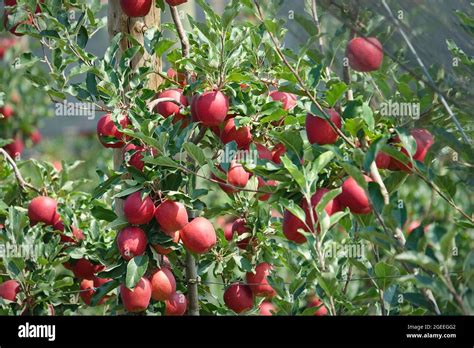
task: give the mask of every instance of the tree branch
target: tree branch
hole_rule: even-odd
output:
[[[25,191],[28,189],[32,190],[40,194],[42,194],[41,190],[38,189],[25,181],[21,173],[12,157],[2,148],[0,148],[0,152],[8,163],[10,164],[14,172],[14,174],[18,183],[21,188]]]

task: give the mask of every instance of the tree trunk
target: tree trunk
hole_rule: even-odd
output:
[[[160,27],[160,9],[156,7],[154,0],[150,11],[148,15],[144,17],[134,18],[130,18],[123,13],[120,4],[118,0],[112,0],[108,2],[108,29],[110,40],[119,33],[128,34],[142,44],[144,43],[144,33],[148,28],[155,27]],[[151,58],[145,50],[144,54],[137,54],[131,62],[132,68],[138,68],[138,67],[151,64],[156,72],[161,70],[161,57],[152,56]],[[149,77],[148,88],[156,90],[162,82],[161,76],[152,73]],[[113,157],[114,165],[114,169],[118,170],[123,162],[122,149],[115,149]],[[123,216],[123,199],[115,199],[115,210],[118,216]],[[125,36],[120,43],[120,48],[118,55],[131,46]]]

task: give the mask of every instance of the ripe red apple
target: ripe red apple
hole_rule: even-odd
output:
[[[342,186],[342,193],[336,198],[342,207],[348,207],[352,213],[357,214],[369,214],[372,210],[369,200],[366,194],[364,189],[358,185],[356,181],[352,177],[348,177],[344,182]],[[373,181],[370,177],[363,175],[367,183]]]
[[[85,240],[85,236],[82,230],[79,229],[74,226],[71,226],[73,236],[72,238],[64,234],[61,234],[60,237],[61,243],[67,243],[76,244],[80,241]],[[53,228],[58,231],[64,232],[65,231],[65,227],[63,221],[59,221],[54,224]]]
[[[250,233],[251,231],[247,225],[247,221],[243,218],[239,218],[234,221],[232,225],[232,235],[233,237],[236,233],[238,237],[246,233]],[[255,240],[251,237],[248,237],[236,243],[239,249],[245,250],[251,241],[253,246],[255,244]]]
[[[174,292],[176,293],[172,294],[170,298],[165,301],[165,314],[168,316],[181,316],[185,314],[187,309],[187,301],[186,296],[180,293]]]
[[[149,196],[142,200],[142,191],[138,191],[128,196],[126,200],[125,200],[123,209],[125,217],[130,224],[139,225],[146,224],[150,222],[154,217],[155,207],[153,202]]]
[[[170,269],[166,268],[162,268],[155,271],[150,279],[152,288],[152,298],[157,301],[163,301],[169,299],[176,291],[176,282],[173,274]]]
[[[308,113],[306,117],[306,130],[308,139],[311,144],[320,144],[318,145],[334,144],[337,140],[339,136],[331,127],[329,122],[322,118],[312,115]],[[329,115],[331,120],[337,128],[341,129],[341,118],[339,114],[333,109],[325,110]]]
[[[187,0],[164,0],[166,1],[168,5],[172,6],[176,6],[187,2]]]
[[[275,145],[272,151],[272,158],[273,162],[277,164],[281,164],[281,156],[286,152],[286,148],[284,144],[280,143],[279,143]]]
[[[53,198],[42,196],[32,199],[28,207],[28,216],[30,220],[30,225],[35,225],[36,223],[41,222],[47,225],[53,226],[60,220],[60,216],[57,212],[57,202]]]
[[[261,144],[257,143],[255,143],[256,148],[258,153],[258,157],[263,160],[273,161],[273,155],[271,151],[268,148]]]
[[[250,143],[252,139],[252,136],[250,131],[250,127],[243,126],[236,128],[234,119],[232,118],[225,121],[224,126],[220,135],[221,140],[225,144],[235,141],[239,149],[243,149],[247,148]]]
[[[216,126],[222,123],[225,119],[228,113],[229,105],[229,100],[222,92],[218,91],[209,91],[202,94],[196,99],[194,107],[197,117],[203,125],[208,126]]]
[[[262,178],[261,177],[257,177],[258,183],[258,189],[263,188],[261,187],[266,187],[270,186],[273,187],[277,186],[277,182],[274,180],[270,180],[266,181]],[[260,201],[266,201],[270,198],[271,194],[272,193],[259,193],[258,192],[257,197]]]
[[[166,248],[158,244],[152,244],[152,246],[158,253],[162,255],[166,255],[170,254],[173,250],[172,248]],[[179,231],[175,231],[175,232],[170,233],[173,243],[177,244],[179,241],[180,235]]]
[[[227,307],[233,311],[238,314],[252,309],[254,304],[252,291],[249,286],[239,283],[233,283],[225,290],[224,297],[224,301]]]
[[[329,189],[325,188],[318,188],[311,198],[311,204],[313,208],[313,215],[316,223],[318,219],[316,212],[316,207],[322,198],[326,193],[330,191]],[[337,199],[333,199],[326,205],[324,209],[329,216],[341,210],[341,207]],[[312,225],[311,217],[307,202],[303,199],[301,206],[305,212],[306,216],[306,224],[310,226],[312,231],[314,232],[314,228]],[[318,230],[319,232],[319,225]]]
[[[424,162],[426,155],[430,148],[434,143],[434,138],[428,130],[424,129],[414,129],[410,132],[416,142],[416,151],[414,155],[413,154],[413,159],[422,162]],[[399,161],[392,159],[395,165],[401,170],[405,171],[410,172],[410,168],[412,167],[411,163],[406,165]],[[408,152],[405,148],[401,148],[401,152],[408,156]]]
[[[0,114],[2,114],[4,119],[7,119],[14,115],[14,110],[12,106],[7,104],[2,107],[0,107]]]
[[[145,251],[148,243],[147,237],[145,233],[141,228],[137,227],[127,227],[119,232],[117,239],[117,245],[122,258],[128,261],[129,260],[136,256],[142,255]]]
[[[326,316],[328,312],[327,309],[321,300],[314,296],[308,300],[307,305],[308,308],[321,306],[322,307],[318,308],[314,314],[316,316]]]
[[[159,224],[164,233],[173,236],[173,232],[180,230],[187,224],[189,220],[186,208],[182,203],[176,202],[170,200],[166,200],[158,206],[155,211],[155,219]]]
[[[107,279],[103,278],[94,277],[91,279],[83,279],[80,284],[80,296],[83,300],[85,304],[90,305],[93,296],[95,295],[96,291],[95,289],[112,280],[111,278]],[[108,296],[104,296],[98,303],[99,306],[106,302],[109,298]]]
[[[96,273],[98,273],[104,270],[105,266],[98,264],[94,264],[88,260],[84,258],[77,260],[77,262],[72,266],[72,270],[75,276],[76,277],[80,279],[92,279]]]
[[[388,169],[390,168],[391,160],[392,160],[391,156],[390,156],[385,153],[381,151],[379,151],[376,156],[375,161],[378,169]]]
[[[213,226],[211,222],[205,218],[199,217],[193,220],[186,225],[180,232],[180,237],[182,241],[185,248],[197,254],[202,254],[207,252],[215,245],[217,240],[215,231]]]
[[[102,116],[97,125],[97,133],[100,141],[104,147],[111,148],[119,148],[124,146],[124,140],[128,137],[126,137],[121,133],[112,119],[111,114],[107,114]],[[126,128],[129,124],[129,118],[125,116],[119,119],[119,123],[122,128]]]
[[[299,244],[306,242],[306,237],[297,230],[309,231],[308,230],[304,223],[289,211],[285,209],[282,227],[283,232],[287,239],[296,243]]]
[[[268,284],[267,278],[274,267],[266,262],[263,262],[256,266],[255,273],[251,272],[246,272],[246,280],[248,285],[252,291],[255,296],[265,297],[269,298],[275,296],[276,294],[275,290]]]
[[[346,51],[346,55],[348,59],[350,67],[356,71],[367,72],[378,70],[382,63],[383,59],[383,51],[382,44],[374,37],[365,38],[361,37],[357,37],[352,39],[348,44]]]
[[[227,222],[223,228],[224,234],[224,236],[227,241],[231,241],[233,239],[233,235],[234,233],[232,229],[233,223],[234,222]]]
[[[149,12],[151,8],[153,0],[120,0],[120,3],[122,10],[127,16],[132,17],[142,17],[146,16]]]
[[[261,303],[259,307],[259,314],[262,316],[272,316],[275,312],[276,314],[276,308],[272,303],[268,301],[265,301]]]
[[[177,82],[182,86],[184,87],[187,83],[186,79],[186,75],[183,73],[175,72],[177,71],[172,68],[169,68],[167,71],[167,76],[171,79]]]
[[[38,145],[42,140],[42,136],[41,132],[37,129],[35,129],[30,135],[30,139],[31,139],[34,145]]]
[[[242,165],[234,160],[231,163],[227,173],[227,182],[232,185],[238,187],[243,188],[247,185],[249,178],[250,174],[246,171]]]
[[[158,103],[155,109],[159,114],[166,118],[170,116],[174,116],[174,121],[176,122],[185,118],[185,116],[181,114],[180,110],[180,106],[173,102],[169,101],[167,102],[162,102]],[[183,93],[182,89],[169,89],[164,91],[157,95],[157,98],[171,98],[179,102],[186,107],[188,105],[187,100]]]
[[[22,139],[18,136],[14,138],[12,143],[8,144],[4,147],[5,151],[14,159],[20,156],[22,153],[24,149],[24,144]]]
[[[275,90],[276,91],[272,91],[269,95],[274,101],[280,101],[284,110],[289,110],[293,109],[296,105],[297,99],[296,95],[287,92],[283,92]]]
[[[17,295],[20,291],[20,285],[17,281],[13,280],[8,280],[0,284],[0,298],[2,298],[6,300],[15,302],[16,300]]]
[[[138,282],[133,290],[129,289],[123,284],[120,287],[120,291],[122,302],[125,308],[129,312],[140,312],[146,310],[150,302],[152,291],[151,285],[150,281],[146,278],[142,277]]]
[[[123,154],[124,162],[128,163],[128,165],[135,167],[138,171],[143,171],[145,164],[142,157],[149,155],[156,156],[157,152],[154,148],[150,149],[130,143],[130,144],[126,145],[124,149]],[[130,156],[127,162],[127,154]]]

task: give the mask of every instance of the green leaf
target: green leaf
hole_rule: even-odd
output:
[[[91,306],[96,306],[101,300],[101,299],[111,291],[116,288],[120,285],[120,281],[119,279],[115,279],[113,280],[108,282],[97,288],[91,300]]]
[[[289,158],[286,155],[281,157],[281,162],[282,162],[284,166],[293,178],[303,191],[306,189],[306,180],[304,174],[299,170],[297,166],[293,164]]]
[[[399,271],[395,266],[387,264],[386,262],[381,261],[376,264],[374,268],[375,273],[376,277],[381,279],[375,279],[375,281],[379,286],[380,288],[385,289],[392,283],[395,278],[395,277],[399,275]]]
[[[126,280],[125,284],[128,289],[133,289],[147,270],[149,259],[147,255],[143,255],[141,256],[137,256],[131,259],[128,263],[127,267]]]
[[[335,105],[337,101],[341,98],[346,91],[348,87],[347,86],[344,82],[340,81],[332,84],[331,85],[326,93],[326,101],[329,105],[331,107]]]
[[[183,146],[187,153],[201,166],[205,165],[207,161],[205,155],[203,151],[200,147],[193,143],[185,143]]]
[[[396,256],[396,260],[404,261],[415,264],[421,267],[426,270],[430,271],[438,275],[441,275],[440,265],[437,264],[433,259],[426,255],[418,253],[411,251],[407,251]]]

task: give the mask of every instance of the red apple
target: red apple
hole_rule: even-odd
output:
[[[281,164],[281,159],[280,157],[286,152],[286,148],[284,144],[280,143],[279,143],[275,145],[272,151],[272,158],[273,162],[277,164]]]
[[[53,226],[60,220],[60,216],[57,212],[57,202],[53,198],[42,196],[32,199],[28,207],[28,216],[30,220],[30,224],[34,225],[39,222],[41,222],[47,225]]]
[[[257,143],[255,143],[256,148],[258,153],[258,157],[263,160],[273,161],[273,155],[271,151],[268,148],[261,144]]]
[[[275,307],[272,303],[268,301],[265,301],[261,303],[259,307],[259,314],[262,316],[271,316],[276,312],[276,308]]]
[[[311,204],[313,208],[313,215],[316,223],[318,219],[316,211],[316,207],[322,198],[326,193],[330,191],[329,189],[325,188],[318,188],[311,198]],[[340,204],[339,204],[338,200],[334,199],[327,204],[324,209],[329,216],[341,210]],[[305,212],[306,216],[306,222],[311,228],[314,232],[314,227],[312,226],[311,217],[307,202],[303,199],[301,206]],[[318,229],[319,232],[319,226]]]
[[[2,298],[9,301],[15,302],[16,300],[17,295],[20,291],[20,285],[17,281],[13,280],[8,280],[0,284],[0,298]]]
[[[14,138],[12,143],[8,144],[4,147],[5,151],[14,159],[19,157],[22,153],[24,149],[24,144],[22,139],[18,136]]]
[[[254,304],[252,291],[249,286],[243,284],[237,283],[233,283],[225,290],[224,297],[224,301],[227,307],[233,311],[238,314],[252,309]]]
[[[186,75],[183,73],[176,72],[173,68],[169,68],[167,71],[167,76],[171,79],[179,83],[181,86],[185,86],[187,82],[186,79]]]
[[[203,125],[208,126],[216,126],[222,123],[225,119],[228,113],[229,106],[229,102],[227,97],[223,93],[219,91],[208,91],[199,96],[195,102],[195,106],[194,106],[197,117]]]
[[[128,196],[126,200],[125,200],[123,209],[125,217],[130,224],[139,225],[146,224],[150,222],[154,217],[155,207],[153,202],[149,196],[142,200],[142,191],[138,191]]]
[[[389,169],[392,157],[381,151],[377,153],[375,160],[378,169]]]
[[[80,241],[85,240],[85,236],[82,230],[79,229],[74,226],[71,226],[72,232],[73,237],[72,238],[64,234],[60,234],[60,239],[61,243],[67,243],[76,244]],[[63,221],[59,221],[54,224],[53,228],[58,231],[64,232],[65,231],[65,227]]]
[[[156,156],[157,152],[153,147],[151,150],[146,148],[142,146],[138,146],[134,144],[130,143],[124,149],[123,154],[124,162],[126,162],[131,166],[135,167],[138,171],[143,171],[145,164],[142,157],[149,155]],[[127,162],[127,155],[127,154],[130,156]]]
[[[111,114],[107,114],[102,116],[97,125],[97,133],[100,141],[104,147],[111,148],[119,148],[124,146],[124,142],[123,142],[126,138],[119,130],[114,122],[111,117]],[[122,128],[126,128],[129,124],[129,120],[127,116],[120,118],[119,123]]]
[[[339,136],[332,128],[329,122],[322,118],[308,114],[307,113],[306,120],[306,130],[308,139],[311,144],[325,145],[328,144],[334,144],[337,140]],[[330,117],[330,119],[335,126],[340,129],[341,127],[341,117],[334,109],[326,110]]]
[[[40,143],[42,139],[42,135],[40,131],[37,129],[35,129],[30,135],[30,139],[31,139],[34,145],[36,145]]]
[[[383,51],[382,44],[374,37],[365,38],[361,37],[357,37],[352,39],[348,44],[346,51],[346,55],[348,59],[350,67],[356,71],[367,72],[378,70],[382,63],[383,59]]]
[[[94,277],[91,279],[83,279],[80,284],[80,296],[83,300],[85,304],[90,305],[92,298],[96,293],[96,289],[103,285],[112,280],[111,278],[107,279]],[[109,297],[105,295],[97,304],[101,305],[107,301]]]
[[[159,224],[164,233],[173,236],[172,234],[176,231],[181,230],[189,221],[187,212],[185,207],[182,203],[176,202],[170,200],[166,200],[158,206],[155,211],[155,219]]]
[[[227,173],[227,182],[231,185],[235,186],[236,187],[244,188],[247,184],[249,179],[250,174],[246,171],[242,165],[234,160],[231,163]],[[232,188],[230,188],[234,190],[236,189]]]
[[[176,293],[172,294],[170,298],[165,301],[165,314],[168,316],[181,316],[185,314],[187,309],[187,301],[186,296],[180,293],[174,292]]]
[[[168,5],[172,6],[176,6],[187,2],[187,0],[164,0],[166,1]]]
[[[223,143],[226,144],[235,141],[239,149],[247,148],[250,143],[252,139],[252,136],[250,131],[250,127],[243,126],[236,128],[234,119],[232,118],[225,121],[223,130],[220,134],[220,137]]]
[[[309,231],[308,230],[304,223],[289,211],[285,209],[282,228],[283,232],[287,239],[296,243],[299,244],[306,242],[306,237],[297,230]]]
[[[224,236],[227,241],[231,241],[233,239],[233,235],[234,233],[232,229],[233,223],[234,222],[227,222],[223,228],[224,234]]]
[[[180,106],[170,101],[162,102],[158,103],[155,109],[159,114],[166,118],[170,116],[173,116],[176,122],[185,118],[185,116],[181,114],[180,110]],[[183,91],[180,89],[169,89],[164,91],[157,95],[157,99],[164,98],[171,98],[179,102],[184,106],[188,105],[186,97],[183,95]]]
[[[364,189],[358,185],[356,181],[352,177],[348,177],[344,182],[342,186],[342,193],[336,198],[342,207],[348,207],[352,213],[357,214],[369,214],[372,210],[369,200]],[[363,175],[367,183],[373,181],[370,177]]]
[[[280,101],[284,110],[289,110],[293,109],[296,105],[297,99],[296,95],[295,95],[291,93],[278,91],[274,90],[276,91],[272,91],[269,95],[274,101]]]
[[[182,241],[185,248],[197,254],[202,254],[207,252],[215,245],[217,240],[215,231],[213,226],[211,222],[205,218],[199,217],[193,220],[186,225],[180,232],[180,237]]]
[[[162,268],[155,271],[150,279],[152,288],[152,298],[157,301],[163,301],[169,299],[176,291],[176,282],[174,277],[170,269],[166,268]]]
[[[12,106],[7,104],[2,107],[0,107],[0,114],[2,114],[4,119],[7,119],[14,115],[14,110]]]
[[[267,297],[268,298],[275,296],[276,294],[275,290],[268,284],[267,278],[270,274],[270,273],[273,268],[273,266],[265,262],[263,262],[256,266],[255,273],[251,272],[246,272],[246,280],[248,285],[252,291],[255,296]]]
[[[413,154],[413,159],[422,162],[424,162],[426,155],[430,148],[434,143],[434,138],[428,130],[424,129],[414,129],[410,132],[416,142],[416,151],[414,155]],[[412,167],[411,163],[406,165],[399,161],[392,159],[395,165],[401,170],[405,171],[410,172],[410,168]],[[401,148],[401,152],[408,156],[408,153],[405,148]]]
[[[142,277],[138,282],[133,290],[129,289],[123,284],[120,287],[120,291],[122,302],[125,308],[129,312],[141,312],[147,309],[151,299],[152,290],[150,281],[146,278]]]
[[[170,248],[166,248],[158,244],[152,244],[152,246],[158,253],[162,255],[167,255],[169,254],[174,250]],[[179,231],[175,231],[175,232],[170,233],[173,243],[177,244],[179,241],[180,236],[180,232]]]
[[[142,17],[146,16],[149,12],[151,8],[153,1],[151,0],[120,0],[120,4],[123,11],[127,16],[132,17]]]
[[[72,270],[75,276],[76,277],[80,279],[92,279],[96,273],[98,273],[104,270],[106,266],[94,264],[88,260],[84,258],[81,259],[77,260],[77,262],[72,266]]]
[[[275,187],[277,186],[277,182],[274,180],[270,180],[266,181],[262,178],[261,177],[257,177],[258,183],[258,189],[259,189],[263,187],[269,187],[267,186]],[[257,197],[260,201],[266,201],[270,198],[271,194],[272,193],[259,193],[258,192]]]
[[[307,305],[308,308],[315,307],[319,307],[314,314],[316,316],[326,316],[328,312],[327,309],[321,300],[313,296],[308,300]]]
[[[232,225],[232,235],[233,237],[236,233],[238,237],[246,233],[250,233],[251,231],[247,225],[247,221],[243,218],[239,218],[234,221]],[[247,249],[248,244],[254,239],[250,237],[249,237],[237,242],[237,246],[241,249],[243,250]],[[252,244],[254,244],[254,240]]]
[[[145,251],[148,243],[147,237],[145,233],[141,228],[137,227],[127,227],[119,232],[117,239],[117,243],[118,249],[124,260],[129,260],[136,256],[142,255]]]

